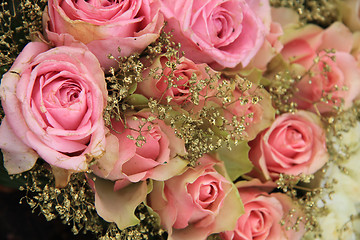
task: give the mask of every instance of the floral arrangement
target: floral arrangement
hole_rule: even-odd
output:
[[[169,0],[98,1],[94,0],[21,0],[1,3],[1,79],[0,93],[3,112],[0,130],[0,144],[4,168],[1,185],[18,186],[25,194],[21,200],[40,212],[49,220],[59,218],[71,226],[74,233],[91,232],[99,239],[159,239],[188,240],[217,239],[229,240],[244,239],[358,239],[360,235],[359,209],[360,131],[360,1],[213,0],[209,1]]]

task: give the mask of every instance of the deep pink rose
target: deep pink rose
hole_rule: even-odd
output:
[[[301,216],[302,214],[299,209],[295,208],[295,205],[290,197],[282,193],[268,193],[268,188],[257,181],[259,180],[253,180],[249,182],[238,182],[236,185],[240,194],[240,196],[244,205],[245,213],[238,219],[236,227],[234,231],[227,231],[220,234],[221,238],[225,240],[297,240],[301,239],[305,231],[304,224],[300,222],[298,231],[292,230],[286,230],[286,227],[294,227],[297,217]],[[297,210],[292,218],[289,219],[288,215],[291,209],[295,209]],[[280,223],[281,220],[285,220],[287,226],[282,226]]]
[[[104,74],[96,57],[88,49],[63,46],[48,50],[48,46],[44,43],[30,42],[22,51],[8,73],[3,76],[1,87],[1,100],[6,115],[2,122],[0,129],[0,147],[4,153],[5,166],[10,174],[30,170],[39,156],[53,166],[74,171],[86,171],[89,161],[102,155],[105,147],[105,129],[102,115],[107,99],[107,92]]]
[[[283,114],[277,117],[270,127],[258,135],[255,140],[248,143],[251,148],[249,154],[249,158],[257,169],[252,172],[255,174],[260,171],[266,180],[276,180],[280,173],[296,175],[303,174],[313,174],[323,166],[328,161],[328,156],[326,146],[326,136],[320,120],[318,116],[310,112],[303,111],[299,111],[294,114],[290,113]]]
[[[260,3],[256,0],[256,4],[249,6],[248,1],[242,0],[202,0],[198,1],[186,0],[179,1],[165,0],[161,0],[162,3],[161,8],[167,22],[166,30],[173,30],[174,40],[181,43],[181,50],[185,51],[185,56],[197,63],[206,63],[215,69],[232,68],[240,64],[245,67],[256,54],[264,41],[266,31],[261,18],[253,10],[259,7]]]
[[[112,129],[111,133],[108,137],[106,150],[107,152],[104,156],[104,161],[114,162],[109,172],[106,168],[103,174],[100,169],[96,170],[96,174],[100,176],[117,182],[115,188],[120,188],[130,182],[136,182],[145,180],[149,178],[159,180],[165,180],[183,171],[188,163],[180,157],[187,154],[185,148],[184,141],[176,136],[174,131],[171,127],[167,125],[161,120],[155,118],[150,122],[144,121],[151,116],[150,112],[143,111],[135,114],[129,115],[125,120],[125,124],[121,121],[112,121]],[[110,172],[110,174],[105,173]]]
[[[217,73],[214,71],[205,64],[196,64],[190,60],[184,57],[180,58],[175,70],[172,72],[170,68],[166,66],[167,62],[171,62],[175,63],[175,60],[171,61],[165,56],[160,56],[154,60],[153,64],[143,72],[144,81],[139,83],[138,84],[136,92],[141,94],[148,98],[152,98],[158,100],[162,103],[168,103],[168,98],[172,98],[170,102],[178,105],[185,104],[183,105],[189,104],[192,99],[195,102],[203,101],[206,96],[214,95],[214,92],[217,85],[217,81],[210,84],[214,86],[211,90],[208,83],[203,82],[206,79],[210,79],[210,77],[217,80],[215,74]],[[153,71],[157,69],[154,74],[150,74],[150,71]],[[200,92],[196,99],[195,92]],[[195,88],[200,91],[194,91]],[[209,71],[205,71],[207,67]],[[172,87],[169,87],[171,83]]]
[[[223,231],[233,229],[237,219],[241,214],[242,209],[240,200],[236,189],[230,180],[225,177],[226,174],[222,163],[208,155],[203,155],[205,156],[198,160],[199,165],[194,168],[190,168],[180,176],[176,176],[164,182],[154,182],[153,191],[149,194],[147,203],[160,217],[162,226],[169,232],[169,240],[180,240],[184,239],[191,240],[205,240],[209,234]]]
[[[49,0],[48,7],[44,12],[43,18],[45,34],[50,41],[57,45],[66,45],[70,42],[77,40],[83,43],[96,55],[100,62],[102,67],[106,69],[116,66],[116,61],[108,59],[108,55],[111,54],[116,57],[120,56],[128,56],[133,53],[138,53],[145,49],[149,44],[157,39],[164,22],[162,14],[159,13],[159,0],[94,1],[77,0]],[[121,48],[120,55],[117,49]]]
[[[289,33],[285,34],[283,39],[284,43],[284,47],[281,53],[285,59],[294,66],[296,66],[296,71],[301,75],[305,75],[295,86],[300,90],[295,93],[293,101],[297,103],[299,108],[322,113],[333,111],[343,100],[345,109],[351,107],[353,101],[360,92],[360,72],[355,58],[350,53],[353,42],[353,37],[351,33],[342,23],[337,22],[324,30],[316,25],[308,25],[301,29],[289,31]],[[336,53],[327,54],[323,51],[325,49],[334,49]],[[321,59],[314,64],[314,60],[319,56]],[[330,71],[326,71],[326,65],[330,66]],[[311,75],[305,74],[308,70],[312,71]],[[335,60],[330,59],[333,56]]]

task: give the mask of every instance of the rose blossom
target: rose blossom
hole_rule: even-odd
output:
[[[159,0],[94,1],[77,0],[49,0],[48,7],[44,12],[43,19],[45,36],[56,45],[65,45],[76,40],[84,43],[97,57],[104,68],[107,69],[116,65],[116,61],[108,59],[108,55],[111,54],[117,58],[119,55],[118,48],[121,48],[120,56],[127,56],[133,53],[138,53],[145,49],[149,44],[157,39],[164,22],[162,14],[159,13]]]
[[[74,171],[85,171],[88,166],[87,162],[93,158],[97,158],[103,154],[105,142],[105,129],[102,115],[107,99],[107,92],[104,74],[95,56],[85,48],[63,47],[48,50],[46,43],[32,42],[25,46],[8,73],[3,76],[1,87],[1,100],[6,115],[2,122],[0,129],[0,147],[4,155],[5,166],[10,174],[19,173],[31,169],[39,156],[53,166]]]
[[[269,4],[266,0],[263,3],[257,2],[250,7],[247,0],[228,0],[222,1],[218,0],[212,1],[198,1],[184,0],[180,1],[162,0],[161,10],[163,13],[167,22],[166,30],[174,30],[173,35],[175,40],[181,43],[181,50],[185,51],[185,56],[197,63],[207,63],[212,67],[218,69],[235,67],[240,64],[245,67],[255,55],[263,43],[266,32],[262,20],[259,16],[264,17],[271,12],[253,11],[257,8],[261,8],[261,4]]]
[[[351,33],[342,23],[337,22],[324,30],[316,25],[308,25],[301,29],[289,31],[283,38],[284,47],[281,53],[286,60],[289,61],[300,75],[305,75],[295,86],[300,90],[294,94],[294,100],[300,109],[309,110],[322,113],[333,111],[334,106],[339,106],[343,99],[345,109],[352,106],[352,102],[360,92],[360,70],[358,69],[356,60],[350,53],[353,43],[353,37]],[[324,49],[334,49],[336,53],[325,53]],[[310,70],[311,74],[304,74]],[[329,71],[326,70],[329,65]],[[315,59],[319,56],[319,60]]]
[[[292,199],[285,194],[281,193],[273,193],[269,194],[266,186],[256,179],[248,182],[241,181],[236,184],[241,198],[244,205],[245,213],[238,219],[236,227],[234,231],[227,231],[220,234],[221,238],[225,240],[270,240],[285,240],[289,239],[294,240],[300,240],[306,230],[301,223],[299,226],[299,231],[287,230],[280,223],[281,220],[288,218],[287,215],[294,206]],[[290,219],[291,223],[286,224],[291,226],[296,222],[296,218],[301,215],[298,208],[295,212],[296,216]]]
[[[174,131],[171,127],[166,125],[162,120],[156,119],[151,120],[151,122],[147,122],[146,119],[153,118],[150,113],[151,112],[144,111],[133,114],[126,117],[125,124],[121,121],[112,120],[112,127],[111,134],[108,136],[106,150],[103,161],[113,162],[111,170],[105,169],[105,173],[110,172],[110,175],[105,174],[99,169],[95,169],[95,173],[100,176],[112,180],[117,180],[116,188],[120,188],[130,182],[134,182],[143,181],[149,178],[159,180],[165,180],[183,171],[188,162],[180,158],[186,154],[184,141],[176,136]]]
[[[310,174],[314,173],[322,167],[328,159],[325,134],[320,119],[314,113],[303,111],[299,111],[294,114],[290,113],[283,114],[277,117],[270,127],[258,135],[255,140],[248,143],[251,148],[249,154],[249,158],[257,169],[252,172],[256,175],[260,171],[266,180],[276,180],[280,173],[296,175],[303,174]]]
[[[180,240],[184,239],[191,240],[205,240],[209,234],[234,229],[236,221],[242,212],[241,202],[236,189],[230,180],[224,177],[225,175],[223,163],[207,155],[197,161],[199,164],[194,168],[190,168],[180,176],[176,176],[164,182],[154,182],[153,191],[149,194],[147,203],[160,217],[162,226],[168,231],[169,240]]]
[[[216,83],[210,83],[215,88],[210,89],[209,82],[201,82],[207,79],[213,78],[217,79],[215,75],[217,73],[214,71],[205,64],[196,64],[190,60],[184,57],[180,58],[175,70],[172,71],[166,64],[170,62],[175,64],[175,60],[170,60],[165,56],[160,56],[154,60],[152,65],[143,72],[144,81],[138,83],[136,92],[141,94],[148,98],[150,97],[154,99],[158,100],[162,103],[167,103],[167,98],[170,97],[172,103],[179,104],[189,104],[193,99],[193,102],[203,101],[205,95],[208,96],[212,95],[216,86]],[[198,99],[195,98],[194,89],[200,90],[199,91]],[[160,69],[153,74],[149,72],[156,69]],[[172,83],[172,87],[168,86]],[[197,77],[194,80],[193,77]]]

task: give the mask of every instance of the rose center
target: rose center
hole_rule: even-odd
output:
[[[256,237],[262,235],[264,231],[265,221],[265,217],[263,212],[261,211],[251,211],[249,219],[249,221],[251,228],[253,237]]]
[[[223,16],[219,16],[214,20],[214,24],[215,28],[218,38],[223,38],[224,36],[224,30],[223,26],[226,26],[226,20]]]
[[[210,185],[204,185],[206,186],[202,186],[200,190],[199,199],[201,201],[205,201],[207,200],[213,195],[214,191],[214,186]]]
[[[302,134],[296,129],[292,128],[290,128],[286,133],[286,139],[287,143],[288,143],[292,146],[301,147],[305,145]]]
[[[84,1],[96,7],[103,6],[101,7],[106,7],[111,5],[119,3],[119,0],[99,0],[101,1],[97,0],[86,0]],[[78,1],[79,0],[74,1],[77,3]]]
[[[67,107],[73,104],[78,101],[79,95],[81,91],[81,89],[78,85],[72,84],[64,84],[58,91],[56,94],[56,96],[60,103],[62,107]]]

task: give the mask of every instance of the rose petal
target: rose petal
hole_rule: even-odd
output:
[[[0,147],[3,154],[4,161],[4,165],[6,169],[9,174],[17,174],[31,169],[35,164],[38,157],[37,153],[23,143],[15,134],[8,123],[6,115],[1,122],[0,131]]]

